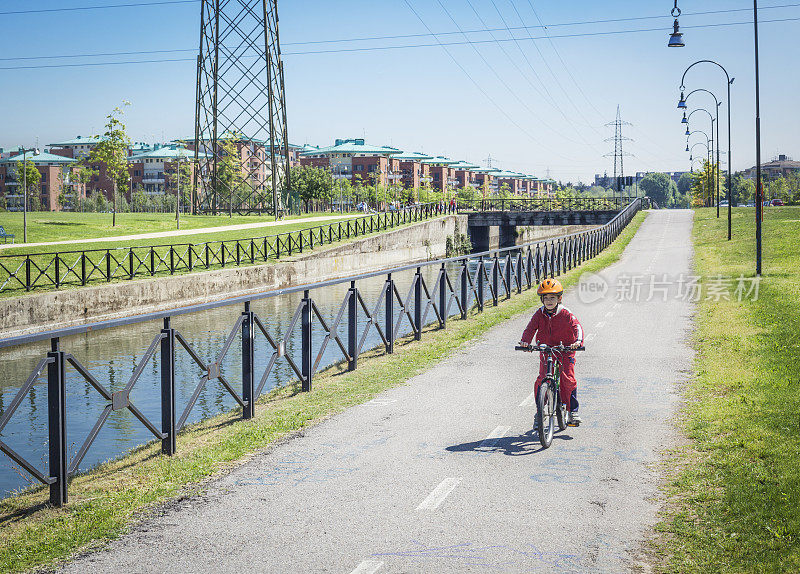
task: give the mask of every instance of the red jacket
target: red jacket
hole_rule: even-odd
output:
[[[569,345],[575,342],[583,343],[584,333],[581,325],[577,318],[566,308],[559,304],[552,314],[547,313],[543,305],[534,313],[521,338],[525,343],[532,343],[535,334],[537,343],[543,343],[550,346],[560,344]]]

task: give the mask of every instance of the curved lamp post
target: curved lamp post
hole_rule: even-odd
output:
[[[698,64],[705,63],[716,65],[722,70],[726,77],[727,103],[728,160],[727,187],[728,213],[728,240],[731,240],[732,202],[732,186],[731,182],[732,172],[731,147],[731,110],[730,87],[735,79],[730,77],[727,71],[722,65],[715,61],[711,60],[700,60],[687,67],[682,76],[680,88],[681,90],[681,100],[685,102],[683,95],[685,88],[684,80],[686,75],[691,68]]]
[[[704,108],[697,108],[688,114],[687,119],[685,135],[690,136],[689,124],[688,121],[695,112],[701,111],[707,113],[711,122],[711,132],[710,143],[711,147],[710,152],[711,162],[714,158],[715,143],[714,136],[715,119],[711,112]],[[717,177],[717,195],[716,200],[718,216],[719,216],[719,202],[718,181]],[[714,204],[713,183],[712,181],[712,189],[710,190],[712,205]],[[717,140],[716,151],[717,149],[717,160],[719,156],[719,145]],[[709,172],[713,175],[713,170]]]
[[[697,92],[704,92],[710,95],[714,99],[715,103],[716,129],[716,160],[717,168],[719,171],[720,161],[720,154],[719,150],[721,141],[719,135],[719,114],[718,110],[721,103],[717,98],[714,93],[709,90],[702,88],[698,88],[687,94],[683,100],[685,102],[693,94]],[[717,219],[720,215],[719,210],[720,197],[719,182],[719,173],[717,173],[716,180],[716,189]],[[684,118],[680,121],[687,124],[688,120],[684,111]],[[691,117],[691,112],[688,116]]]
[[[694,130],[690,132],[687,128],[687,146],[690,152],[697,145],[703,145],[706,147],[707,155],[707,161],[710,167],[712,161],[713,153],[713,141],[703,130]],[[706,137],[706,142],[698,142],[689,147],[689,137],[695,133],[699,133]],[[708,180],[708,194],[713,202],[713,185],[711,179],[711,173],[709,169]]]

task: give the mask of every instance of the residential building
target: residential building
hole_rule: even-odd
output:
[[[84,186],[73,179],[73,167],[77,160],[43,151],[37,154],[22,154],[17,151],[0,160],[0,194],[5,197],[7,209],[14,211],[23,209],[24,193],[22,187],[22,178],[18,171],[17,166],[25,160],[34,165],[40,175],[38,199],[43,210],[58,211],[72,208],[79,199],[86,196]],[[29,194],[28,201],[30,206],[35,193],[29,188]]]
[[[791,174],[796,173],[800,174],[800,161],[796,161],[784,154],[780,154],[768,162],[761,164],[762,178],[769,179],[773,179],[781,176],[785,177]],[[746,178],[755,179],[757,175],[755,165],[746,171]]]
[[[403,152],[394,148],[383,146],[373,146],[366,144],[364,139],[357,138],[353,139],[336,139],[333,146],[312,149],[300,153],[300,165],[309,165],[329,169],[336,179],[349,179],[353,185],[383,185],[388,187],[402,180],[401,163],[395,156],[399,156]]]

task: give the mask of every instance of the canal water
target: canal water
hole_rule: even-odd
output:
[[[73,355],[109,392],[122,391],[162,326],[162,320],[156,320],[62,338],[61,349]],[[1,439],[46,475],[48,446],[47,411],[47,372],[45,368],[2,432]],[[173,317],[172,325],[207,364],[216,361],[244,306],[226,306],[207,311]],[[128,409],[113,411],[80,465],[80,470],[85,471],[107,460],[116,458],[155,438]],[[66,384],[68,457],[72,461],[108,402],[68,364]],[[0,416],[8,408],[14,397],[49,350],[49,340],[36,344],[0,349]],[[158,350],[148,362],[130,393],[130,400],[156,427],[160,429],[160,354]],[[274,342],[283,339],[303,295],[297,293],[253,301],[251,308],[264,324]],[[204,372],[181,346],[176,343],[176,409],[178,418],[190,400]],[[239,406],[217,379],[206,384],[187,419],[187,425]],[[349,288],[349,281],[312,291],[311,296],[329,326],[333,323]],[[0,499],[15,491],[39,483],[4,454],[0,452]],[[241,395],[241,337],[238,333],[221,364],[221,371],[234,389]],[[359,281],[357,285],[368,309],[372,312],[386,281],[385,275]],[[279,358],[273,368],[261,393],[286,384],[297,377],[285,359]],[[255,360],[256,385],[264,372],[273,350],[261,332],[256,329]],[[344,358],[337,344],[330,340],[317,370],[327,367]],[[299,321],[284,350],[301,366]],[[393,274],[402,299],[406,297],[412,284],[414,270]],[[434,300],[438,300],[433,290],[439,268],[433,265],[422,267],[423,276]],[[326,333],[315,316],[313,322],[313,346],[315,359]],[[379,334],[373,327],[365,340],[362,352],[382,344]],[[410,334],[411,330],[407,317],[400,318],[399,306],[395,300],[395,322],[402,320],[399,336]],[[454,264],[447,269],[453,286],[458,290],[459,265]],[[338,330],[342,341],[347,345],[346,311]],[[368,320],[359,307],[359,340]],[[382,303],[376,317],[383,327],[385,309]],[[429,325],[437,320],[431,308],[425,322]],[[452,302],[450,316],[459,314],[458,306]],[[486,300],[492,298],[487,284],[484,295]],[[475,276],[475,265],[470,261],[470,275]]]

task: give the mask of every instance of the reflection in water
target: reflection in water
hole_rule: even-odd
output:
[[[73,355],[110,393],[124,389],[163,325],[159,320],[61,338],[61,349]],[[47,469],[47,372],[45,368],[3,431],[1,439],[45,473]],[[238,305],[174,317],[171,324],[208,365],[216,361],[244,307]],[[66,377],[67,411],[67,443],[70,460],[78,451],[108,402],[69,364]],[[153,435],[126,409],[113,411],[79,467],[85,470],[153,439]],[[50,348],[46,342],[0,350],[0,414],[4,410]],[[130,400],[156,427],[160,428],[160,354],[158,349],[148,361],[130,393]],[[254,301],[252,308],[276,343],[285,337],[302,296],[302,292]],[[176,341],[176,409],[178,418],[191,400],[204,371]],[[205,385],[187,419],[187,423],[196,422],[233,408],[238,405],[216,378]],[[349,281],[312,291],[311,296],[329,327],[334,323],[349,288]],[[236,392],[242,394],[240,328],[219,366],[220,371]],[[0,497],[35,482],[6,456],[0,453]],[[255,385],[259,384],[274,350],[259,329],[255,330]],[[277,359],[261,393],[285,384],[296,376],[286,359]],[[384,275],[358,282],[358,287],[371,314],[387,279]],[[338,344],[329,340],[317,369],[322,369],[344,359]],[[286,353],[301,367],[300,321],[286,344]],[[402,299],[406,298],[413,279],[413,270],[392,275]],[[432,297],[439,301],[433,289],[439,269],[434,265],[421,268]],[[313,323],[314,360],[323,343],[325,331],[315,316]],[[400,305],[394,300],[395,322],[403,320],[398,336],[410,335],[411,329],[407,317],[400,317]],[[364,343],[362,352],[380,345],[381,339],[373,327]],[[347,315],[345,311],[338,329],[339,335],[345,345],[347,340]],[[369,322],[359,308],[358,340]],[[459,266],[454,265],[447,269],[456,291]],[[383,327],[385,309],[382,304],[376,317]],[[437,320],[431,309],[426,318],[427,325]],[[454,302],[449,314],[456,315],[459,309]],[[475,276],[475,265],[469,264],[471,275]],[[487,284],[485,299],[491,298]]]

